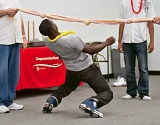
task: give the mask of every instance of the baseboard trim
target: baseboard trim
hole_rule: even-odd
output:
[[[106,74],[103,75],[105,79],[108,79],[108,75]],[[109,78],[114,78],[113,75],[114,74],[109,74]]]
[[[149,75],[160,75],[160,71],[149,71],[149,73],[148,71]],[[114,78],[114,74],[112,73],[113,74],[109,74],[109,78]],[[106,74],[102,75],[106,78],[104,79],[108,79],[108,75]]]
[[[149,75],[160,75],[160,71],[149,71]]]

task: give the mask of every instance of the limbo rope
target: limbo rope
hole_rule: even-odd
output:
[[[99,19],[95,20],[89,19],[83,19],[70,17],[58,15],[51,15],[44,13],[37,12],[32,10],[28,10],[20,8],[18,8],[18,10],[24,13],[30,14],[36,16],[40,16],[42,18],[47,18],[55,20],[58,20],[70,22],[79,22],[83,23],[87,26],[92,23],[97,24],[116,24],[131,23],[136,23],[145,22],[149,22],[153,21],[153,18],[146,18],[130,19]]]

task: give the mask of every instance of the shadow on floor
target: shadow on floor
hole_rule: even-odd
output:
[[[52,93],[55,88],[50,88],[46,89],[28,89],[17,91],[16,90],[16,94],[15,99],[25,98],[34,97],[42,95],[48,95]]]

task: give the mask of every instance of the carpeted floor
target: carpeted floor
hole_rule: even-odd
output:
[[[87,84],[84,84],[84,86],[78,87],[77,90],[72,93],[67,97],[63,99],[61,104],[56,108],[54,109],[52,113],[46,114],[42,113],[42,108],[46,99],[52,92],[53,88],[49,89],[35,90],[25,90],[17,92],[17,97],[15,101],[16,103],[23,104],[25,106],[23,110],[17,111],[13,110],[9,113],[4,114],[0,114],[0,125],[87,125],[143,125],[160,125],[160,119],[159,121],[160,111],[160,76],[150,76],[150,95],[153,99],[150,101],[146,101],[142,100],[138,97],[133,99],[127,100],[123,100],[121,97],[125,95],[126,87],[112,87],[112,83],[116,80],[111,78],[109,84],[114,94],[114,99],[107,105],[101,108],[100,111],[104,114],[104,118],[91,118],[89,115],[82,112],[78,109],[80,103],[87,98],[95,94],[94,93],[93,90],[89,88]]]

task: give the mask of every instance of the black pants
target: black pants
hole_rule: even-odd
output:
[[[54,90],[53,94],[52,92],[52,96],[54,96],[58,99],[59,103],[61,102],[62,98],[66,97],[67,96],[73,91],[77,88],[80,82],[83,81],[89,84],[90,87],[94,90],[97,95],[95,96],[90,97],[90,98],[94,98],[98,100],[97,107],[98,109],[106,104],[107,104],[112,100],[113,96],[113,94],[110,88],[107,83],[105,78],[103,76],[98,66],[94,64],[93,64],[84,70],[75,72],[76,71],[71,71],[67,70],[66,75],[66,79],[64,84],[62,85],[56,90]]]

